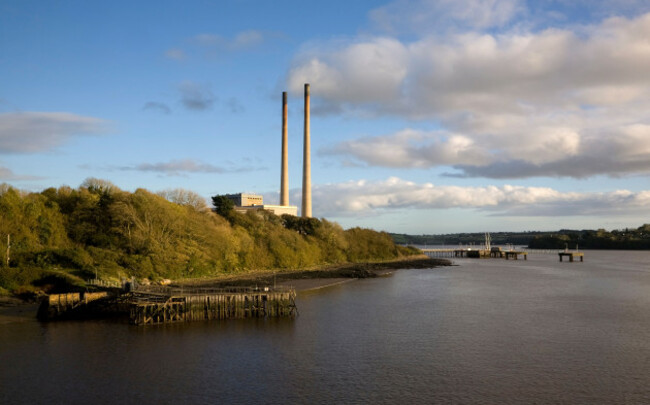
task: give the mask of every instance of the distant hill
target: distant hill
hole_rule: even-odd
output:
[[[603,229],[593,230],[562,230],[551,232],[502,232],[490,233],[492,245],[504,245],[508,244],[529,246],[529,248],[550,249],[564,249],[567,245],[573,250],[577,244],[580,248],[591,249],[628,249],[633,250],[650,249],[650,224],[644,224],[638,228],[607,231]],[[391,234],[391,236],[396,243],[404,245],[458,245],[483,244],[485,240],[485,233],[469,233],[426,235]]]

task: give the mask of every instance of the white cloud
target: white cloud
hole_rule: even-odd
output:
[[[407,32],[428,33],[453,28],[460,28],[483,29],[502,26],[508,23],[516,16],[524,11],[522,0],[398,0],[370,11],[370,18],[376,27],[387,32]]]
[[[582,136],[568,129],[558,128],[540,128],[529,132],[530,138],[524,142],[514,137],[505,145],[498,143],[498,138],[493,142],[486,140],[485,146],[472,137],[440,131],[429,132],[405,130],[389,135],[362,138],[342,142],[319,151],[323,155],[341,155],[345,161],[354,165],[402,168],[416,168],[423,169],[446,165],[454,168],[446,174],[455,177],[522,178],[537,176],[583,178],[599,174],[617,176],[633,173],[650,173],[650,125],[636,124],[615,129],[601,136]]]
[[[63,144],[72,137],[99,134],[107,131],[107,122],[100,119],[62,112],[18,112],[14,113],[0,113],[0,153],[37,153],[51,150]]]
[[[469,187],[447,186],[436,186],[430,183],[419,184],[394,177],[385,180],[372,182],[363,180],[315,186],[312,191],[315,212],[323,216],[334,216],[375,214],[398,209],[439,209],[458,208],[488,211],[495,215],[528,216],[609,215],[650,215],[650,191],[632,192],[624,190],[604,193],[567,193],[544,187],[502,186]]]
[[[166,51],[165,52],[165,56],[166,58],[180,61],[185,59],[186,55],[184,50],[180,48],[171,48]]]
[[[397,134],[370,139],[366,138],[337,145],[329,150],[351,155],[366,164],[406,167],[457,166],[463,176],[494,172],[493,177],[506,177],[500,168],[525,167],[526,175],[583,177],[598,174],[650,173],[650,135],[650,43],[650,13],[631,19],[615,17],[581,29],[579,33],[568,29],[549,29],[538,32],[515,30],[497,34],[471,32],[446,36],[426,37],[410,42],[384,37],[358,40],[321,51],[312,48],[297,57],[288,77],[290,89],[299,94],[302,83],[311,82],[314,101],[328,107],[324,110],[377,116],[389,114],[411,120],[433,120],[442,126],[441,135],[426,135],[415,148],[413,138],[407,142]],[[393,147],[395,156],[384,156],[383,152]],[[454,157],[454,150],[463,152]],[[367,145],[371,150],[361,151]]]
[[[265,38],[262,32],[255,30],[249,30],[240,32],[229,38],[221,35],[208,33],[200,34],[194,37],[194,41],[200,45],[210,49],[219,50],[238,51],[255,47],[263,43]]]
[[[156,172],[163,173],[170,176],[177,176],[183,173],[221,173],[226,172],[226,169],[208,164],[199,162],[191,159],[185,159],[183,160],[173,160],[168,162],[148,163],[144,163],[133,166],[129,166],[121,167],[120,170],[131,171]]]
[[[371,166],[426,168],[440,165],[490,163],[493,159],[485,149],[476,144],[473,140],[462,135],[448,133],[440,131],[428,132],[406,129],[390,135],[360,138],[360,139],[342,142],[332,147],[321,150],[320,154],[333,155],[346,155]]]
[[[163,114],[168,115],[172,112],[170,107],[164,103],[163,103],[151,101],[146,103],[145,104],[142,109],[146,111],[155,111]]]
[[[376,38],[371,40],[352,44],[335,53],[318,56],[305,56],[306,60],[294,67],[289,74],[289,88],[296,93],[300,92],[304,83],[315,83],[318,88],[320,97],[330,101],[349,103],[372,103],[391,102],[399,98],[402,84],[408,72],[408,50],[403,44],[396,40],[388,38]],[[342,83],[354,83],[353,87],[347,87]]]
[[[573,23],[576,27],[614,15],[628,18],[650,11],[650,5],[647,0],[562,0],[540,1],[512,0],[396,0],[370,11],[369,18],[374,29],[392,34],[410,34],[427,35],[466,30],[477,31],[499,31],[506,29],[546,28],[564,24]]]
[[[213,33],[202,33],[186,39],[186,44],[182,47],[173,47],[166,50],[164,56],[169,59],[179,61],[190,59],[199,55],[209,58],[222,56],[226,53],[248,51],[256,49],[269,40],[269,38],[280,37],[282,36],[276,33],[264,32],[257,30],[247,30],[236,33],[231,37]]]
[[[181,97],[181,103],[188,109],[198,111],[208,110],[212,107],[216,99],[216,98],[211,91],[208,85],[189,81],[181,82],[178,87]]]
[[[4,167],[0,166],[0,180],[5,181],[38,180],[42,179],[42,177],[22,175],[18,175],[14,173],[11,169]]]
[[[143,163],[131,166],[123,166],[118,168],[119,170],[128,171],[154,172],[170,176],[181,176],[190,173],[233,173],[254,171],[263,169],[256,167],[238,167],[230,165],[227,167],[216,166],[191,159],[182,159],[180,160],[172,160],[167,162],[147,163]]]

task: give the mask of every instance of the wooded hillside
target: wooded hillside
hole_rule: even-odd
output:
[[[413,252],[396,246],[388,234],[360,228],[344,230],[337,224],[323,219],[305,219],[288,216],[279,217],[265,211],[216,214],[190,192],[166,192],[155,194],[142,188],[132,192],[123,191],[106,181],[89,179],[77,189],[67,187],[49,188],[39,193],[22,192],[5,184],[0,185],[0,260],[0,293],[51,289],[63,283],[83,285],[84,280],[95,278],[116,280],[132,277],[151,280],[189,278],[237,273],[262,269],[298,269],[322,264],[393,259]],[[7,235],[11,236],[11,248],[7,251]]]

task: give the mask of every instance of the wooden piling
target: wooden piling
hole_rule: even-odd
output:
[[[297,312],[295,304],[295,289],[284,289],[265,291],[261,291],[257,289],[241,289],[241,291],[186,291],[181,294],[171,291],[166,301],[158,302],[147,301],[146,294],[139,293],[139,299],[132,303],[130,314],[131,323],[138,325],[154,324],[187,321],[238,318],[261,318],[287,316],[295,316]]]

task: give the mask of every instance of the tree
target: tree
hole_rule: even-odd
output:
[[[212,203],[215,208],[216,213],[224,217],[228,217],[231,213],[235,206],[233,201],[223,195],[218,195],[211,197]]]
[[[89,177],[84,180],[81,185],[82,188],[86,188],[89,192],[97,194],[113,194],[114,192],[121,191],[117,186],[108,180],[100,179]]]
[[[169,189],[161,191],[156,194],[166,199],[171,202],[184,206],[188,206],[200,211],[206,209],[206,204],[205,199],[196,193],[192,191],[181,188],[177,188],[175,189]]]
[[[284,214],[280,217],[282,218],[282,222],[285,228],[296,231],[303,235],[314,235],[317,230],[321,225],[321,222],[316,218],[309,218],[299,217],[287,214]]]

